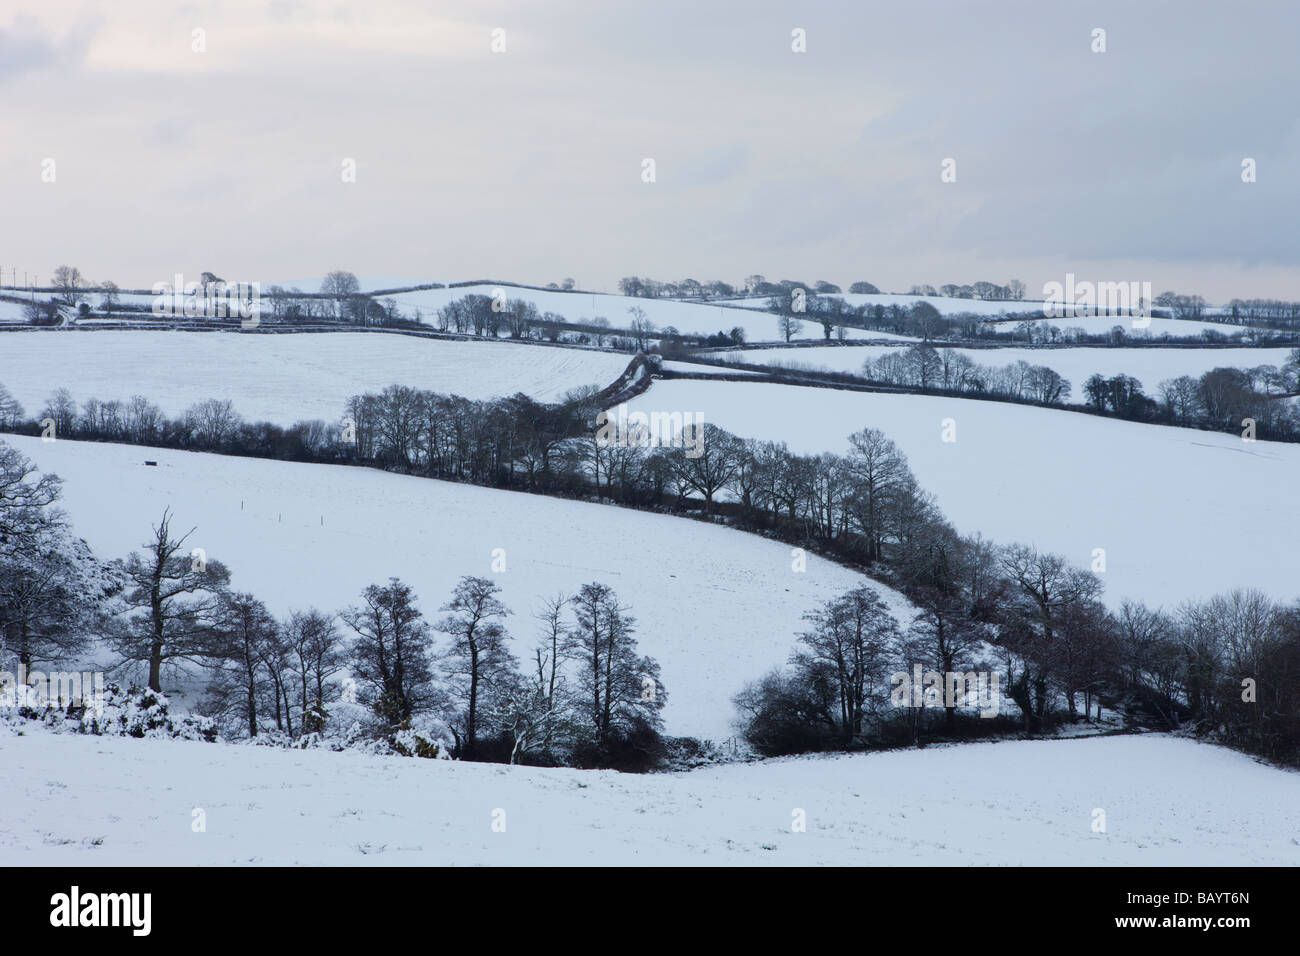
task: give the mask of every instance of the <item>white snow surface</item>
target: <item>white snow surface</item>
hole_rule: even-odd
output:
[[[1102,315],[1035,319],[1035,322],[1061,329],[1080,328],[1089,334],[1107,334],[1116,326],[1121,327],[1128,338],[1200,338],[1202,333],[1207,330],[1215,331],[1227,336],[1243,333],[1250,334],[1251,330],[1244,326],[1196,320],[1155,317],[1149,318],[1149,324],[1141,328],[1134,328],[1132,316],[1106,316]],[[1014,331],[1018,320],[993,323],[1001,333]]]
[[[685,334],[709,335],[720,331],[728,332],[735,326],[744,327],[747,341],[780,341],[783,337],[778,330],[778,317],[774,314],[756,314],[752,308],[738,309],[731,303],[720,305],[594,293],[582,293],[541,290],[485,284],[396,294],[392,296],[405,314],[410,315],[419,307],[424,322],[433,323],[436,311],[451,301],[472,294],[492,296],[498,290],[508,299],[519,299],[533,302],[540,312],[554,312],[575,323],[589,322],[596,317],[606,318],[613,329],[627,329],[633,318],[630,308],[640,308],[657,331],[670,326]],[[824,334],[821,324],[807,318],[795,339],[820,338]],[[860,330],[850,328],[847,333],[852,338],[871,337]],[[754,304],[754,308],[767,307],[765,301]]]
[[[800,615],[844,591],[865,584],[876,588],[904,626],[912,621],[911,605],[900,594],[832,562],[808,555],[806,572],[793,572],[790,548],[765,538],[688,519],[351,467],[290,463],[109,444],[4,436],[3,440],[65,480],[62,503],[74,528],[105,559],[139,549],[167,505],[174,509],[173,533],[197,529],[186,544],[230,565],[234,589],[254,592],[277,615],[312,605],[330,613],[357,602],[364,586],[396,576],[412,586],[426,617],[434,622],[460,576],[471,574],[491,578],[502,587],[501,600],[514,612],[505,622],[523,659],[538,636],[533,616],[547,598],[597,580],[613,588],[638,620],[639,651],[658,659],[668,696],[663,713],[668,733],[720,740],[731,735],[732,697],[745,683],[786,662],[804,625]],[[492,572],[492,550],[505,549],[506,572]]]
[[[756,383],[664,379],[629,403],[630,411],[698,411],[706,420],[739,436],[784,441],[797,453],[848,452],[848,435],[864,427],[880,428],[906,455],[922,487],[936,495],[939,508],[962,533],[980,533],[1000,544],[1020,542],[1062,554],[1079,567],[1091,567],[1095,548],[1105,549],[1106,600],[1113,605],[1126,596],[1165,606],[1241,587],[1259,588],[1279,600],[1293,600],[1300,591],[1295,575],[1295,542],[1300,539],[1300,506],[1296,505],[1295,476],[1300,473],[1300,445],[1244,440],[1234,435],[1120,421],[1073,412],[975,400],[885,393],[868,393]],[[943,421],[954,420],[957,441],[942,442]]]
[[[1083,328],[1091,334],[1104,334],[1119,324],[1130,337],[1199,337],[1204,330],[1210,329],[1229,335],[1244,331],[1243,327],[1231,324],[1187,319],[1151,318],[1147,329],[1134,329],[1132,316],[1088,316],[1048,318],[1042,316],[1043,310],[1052,304],[1058,311],[1065,309],[1064,304],[1037,300],[986,300],[887,293],[875,294],[825,294],[818,298],[838,298],[855,308],[865,305],[900,306],[906,309],[919,302],[925,302],[933,306],[944,316],[968,313],[987,316],[991,322],[1003,315],[1016,317],[995,323],[1000,326],[1000,331],[1011,331],[1027,313],[1035,313],[1038,317],[1031,320],[1064,329],[1075,327]],[[770,297],[750,297],[725,301],[738,308],[765,309]]]
[[[1008,314],[1040,313],[1044,305],[1043,300],[1019,300],[1015,301],[970,299],[940,296],[928,296],[892,293],[867,294],[847,293],[827,293],[816,295],[817,299],[840,299],[853,308],[881,305],[887,307],[897,305],[906,309],[919,302],[925,302],[933,306],[943,315],[970,313],[992,317]],[[726,300],[729,304],[750,309],[765,309],[771,296],[758,296]]]
[[[54,390],[66,386],[79,402],[91,397],[104,401],[144,395],[174,417],[194,403],[210,398],[230,399],[245,419],[288,425],[303,419],[339,420],[349,396],[398,384],[482,399],[523,392],[541,401],[555,401],[567,390],[584,385],[608,386],[626,369],[631,357],[627,354],[506,342],[441,340],[387,333],[348,332],[276,334],[226,332],[33,330],[0,334],[0,380],[34,417]]]
[[[1300,774],[1267,767],[1226,749],[1160,735],[971,744],[865,755],[801,758],[638,776],[601,771],[529,768],[183,741],[51,735],[38,727],[20,737],[0,731],[0,865],[812,865],[1016,865],[1091,866],[1300,865]],[[1106,813],[1106,833],[1092,832],[1094,808]],[[205,832],[190,829],[195,807],[205,811]],[[791,832],[794,811],[806,813],[806,832]],[[504,811],[505,832],[491,830]]]
[[[1198,376],[1217,367],[1250,369],[1263,365],[1280,366],[1292,351],[1286,348],[1060,348],[1025,348],[953,349],[981,365],[999,367],[1022,361],[1050,367],[1073,384],[1072,401],[1083,401],[1082,385],[1094,372],[1109,377],[1122,373],[1130,375],[1142,382],[1146,394],[1156,398],[1159,382],[1185,375]],[[703,355],[723,361],[807,367],[832,371],[860,374],[865,361],[906,348],[883,346],[820,347],[751,349],[707,353]]]

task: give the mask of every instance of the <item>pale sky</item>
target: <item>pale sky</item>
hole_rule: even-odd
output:
[[[860,278],[897,292],[919,283],[1025,280],[1032,298],[1048,280],[1142,281],[1219,301],[1235,296],[1300,297],[1300,70],[1300,3],[1126,2],[782,2],[717,0],[468,2],[273,0],[116,0],[3,0],[0,24],[0,269],[48,277],[60,263],[129,288],[210,270],[231,281],[293,279],[331,271],[440,281],[485,278],[544,284],[571,275],[584,288],[613,290],[623,274],[737,282],[750,274],[847,285]],[[1255,159],[1258,181],[1242,183],[1242,159]],[[956,160],[957,182],[940,182],[944,159]],[[806,53],[792,52],[792,30],[806,31]],[[1094,28],[1105,29],[1106,53],[1092,52]],[[643,159],[654,159],[656,182],[642,182]],[[344,160],[356,161],[356,182],[343,182]],[[493,30],[504,30],[505,52],[492,52]],[[201,29],[206,52],[191,49]]]

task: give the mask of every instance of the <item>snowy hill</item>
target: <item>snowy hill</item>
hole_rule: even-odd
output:
[[[686,519],[341,466],[288,463],[149,448],[5,436],[5,441],[65,481],[63,504],[75,529],[103,557],[117,557],[139,548],[166,505],[174,508],[177,533],[198,527],[188,544],[231,566],[233,588],[254,591],[277,614],[312,605],[330,612],[355,602],[363,586],[397,576],[412,585],[426,616],[434,619],[460,575],[492,577],[514,615],[506,621],[522,657],[537,636],[532,616],[546,599],[595,580],[610,585],[638,619],[641,651],[658,659],[669,696],[663,713],[668,733],[720,740],[731,735],[732,697],[743,683],[786,661],[807,610],[865,581],[859,574],[809,555],[806,573],[793,572],[789,547],[763,538]],[[882,585],[875,585],[904,625],[911,620],[910,603]],[[506,572],[492,573],[492,549],[505,548]]]
[[[1101,315],[1035,319],[1037,323],[1063,330],[1079,328],[1092,335],[1106,335],[1116,326],[1121,327],[1128,338],[1201,338],[1203,332],[1210,331],[1229,336],[1251,332],[1246,327],[1224,323],[1197,320],[1156,317],[1149,319],[1144,327],[1133,327],[1134,318],[1126,316],[1109,316]],[[1014,332],[1019,320],[991,322],[998,331],[1004,333]]]
[[[1148,395],[1154,396],[1161,381],[1184,375],[1197,376],[1218,367],[1249,369],[1262,365],[1280,366],[1292,351],[1286,348],[1021,348],[953,349],[980,365],[1002,366],[1021,361],[1049,367],[1073,383],[1072,401],[1083,401],[1082,385],[1093,373],[1109,377],[1122,373],[1139,379]],[[820,347],[751,349],[706,353],[707,357],[740,363],[784,365],[860,374],[864,361],[897,351],[905,346]]]
[[[840,299],[853,308],[864,306],[900,307],[907,309],[920,302],[928,303],[943,315],[970,313],[994,317],[1010,314],[1041,313],[1045,303],[1041,300],[987,300],[939,296],[929,296],[895,293],[827,293],[817,297],[823,299]],[[758,296],[726,300],[731,304],[742,308],[759,309],[767,308],[770,297]]]
[[[245,418],[287,425],[303,419],[339,420],[349,396],[398,384],[482,399],[523,392],[541,401],[554,401],[568,390],[585,385],[607,386],[624,371],[631,357],[625,354],[502,342],[452,341],[382,333],[241,334],[232,332],[136,331],[37,331],[0,334],[0,382],[35,416],[53,390],[66,386],[76,399],[124,400],[141,393],[173,416],[195,402],[210,398],[230,399]]]
[[[1159,735],[975,744],[844,757],[793,759],[642,776],[175,741],[50,735],[38,728],[19,738],[0,731],[0,806],[0,861],[10,865],[582,865],[1209,865],[1300,866],[1300,774],[1265,767],[1231,751]],[[205,812],[205,832],[191,832],[194,809]],[[806,832],[791,832],[796,809],[806,813]],[[1106,832],[1093,832],[1094,810],[1105,811]],[[503,811],[505,833],[491,828]]]
[[[575,323],[586,323],[597,317],[605,317],[613,328],[627,329],[633,317],[628,310],[640,308],[657,331],[670,326],[685,334],[708,335],[738,326],[745,328],[746,341],[779,341],[784,337],[778,332],[777,315],[755,312],[755,308],[766,308],[767,299],[750,307],[736,308],[737,303],[706,304],[665,299],[640,298],[618,295],[539,290],[485,284],[396,294],[392,296],[407,315],[418,307],[427,323],[436,311],[449,302],[469,294],[492,295],[498,289],[509,299],[520,299],[533,302],[541,312],[554,312]],[[797,339],[821,338],[824,333],[820,324],[809,320],[804,323]],[[863,338],[872,336],[860,330],[849,329],[848,337]]]
[[[1254,587],[1288,600],[1299,590],[1294,573],[1294,545],[1300,538],[1300,510],[1290,506],[1300,468],[1300,444],[1246,442],[1234,435],[1126,422],[1064,411],[972,400],[913,395],[864,393],[756,383],[671,380],[657,382],[628,406],[642,411],[688,409],[702,412],[705,420],[744,437],[785,441],[797,453],[846,452],[848,434],[865,427],[881,428],[906,454],[922,487],[936,495],[940,508],[962,533],[980,533],[1000,543],[1022,542],[1065,555],[1075,565],[1090,567],[1095,547],[1106,549],[1106,599],[1114,605],[1128,595],[1159,606],[1239,587]],[[951,417],[956,424],[956,442],[942,442],[942,422]]]

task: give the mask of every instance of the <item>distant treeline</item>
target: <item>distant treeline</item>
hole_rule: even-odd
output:
[[[1247,369],[1217,367],[1198,376],[1181,376],[1160,382],[1156,398],[1145,394],[1140,380],[1123,373],[1108,377],[1096,373],[1081,384],[1083,404],[1068,403],[1074,385],[1050,368],[1021,361],[1001,366],[982,365],[956,349],[918,345],[865,360],[859,373],[822,371],[793,364],[766,365],[729,361],[728,366],[750,371],[771,371],[777,381],[839,385],[887,386],[920,394],[952,395],[1050,406],[1152,424],[1164,424],[1241,434],[1265,440],[1300,442],[1300,408],[1288,399],[1300,393],[1300,349],[1295,349],[1281,366],[1263,364]]]

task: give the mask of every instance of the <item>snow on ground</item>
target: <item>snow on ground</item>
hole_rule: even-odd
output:
[[[722,375],[760,376],[764,373],[747,371],[739,369],[730,369],[720,368],[716,366],[679,361],[662,361],[661,368],[666,371],[710,376]]]
[[[367,294],[377,291],[440,283],[445,284],[447,280],[438,278],[429,278],[378,276],[363,275],[356,277],[361,292]],[[273,286],[279,286],[287,290],[294,289],[306,293],[320,293],[324,276],[313,278],[290,280],[273,280],[261,282],[260,289],[264,293]]]
[[[1198,376],[1217,367],[1251,369],[1261,365],[1281,366],[1292,351],[1286,348],[1078,348],[1025,348],[953,349],[981,365],[1000,367],[1021,361],[1050,367],[1073,384],[1072,400],[1082,401],[1082,384],[1095,372],[1107,377],[1123,373],[1139,379],[1148,395],[1156,396],[1159,382],[1184,375]],[[866,360],[899,351],[899,347],[877,346],[827,347],[750,349],[707,353],[702,356],[724,361],[806,367],[839,372],[860,373]]]
[[[604,317],[614,329],[627,329],[632,321],[631,308],[640,308],[657,331],[670,326],[685,334],[709,335],[720,331],[727,332],[737,326],[744,328],[747,341],[780,341],[783,337],[778,330],[776,314],[766,315],[722,305],[704,304],[665,299],[636,298],[617,295],[538,290],[486,284],[397,294],[392,296],[404,313],[411,316],[418,306],[425,322],[432,322],[436,312],[450,301],[470,294],[491,295],[498,289],[509,299],[521,299],[534,302],[540,312],[554,312],[575,323],[589,322],[596,317]],[[822,326],[810,320],[803,322],[802,331],[794,338],[822,337]],[[849,329],[848,335],[855,338],[869,337],[860,330]]]
[[[67,387],[76,399],[123,400],[140,393],[174,416],[195,402],[210,398],[230,399],[245,418],[287,425],[303,419],[338,420],[349,396],[398,384],[483,399],[522,391],[541,401],[554,401],[569,389],[585,385],[605,386],[618,378],[631,358],[624,354],[511,343],[440,340],[382,333],[241,334],[234,332],[130,331],[31,331],[0,334],[0,382],[23,403],[28,414],[35,415],[56,388]]]
[[[1300,865],[1300,774],[1270,768],[1226,749],[1158,735],[974,744],[874,754],[733,764],[682,773],[635,776],[611,772],[530,768],[181,741],[51,735],[38,728],[23,736],[0,735],[0,806],[0,865],[856,865],[1062,865]],[[194,808],[205,811],[205,832],[191,831]],[[1105,811],[1106,833],[1093,833],[1094,809]],[[806,832],[791,832],[794,811],[806,813]],[[491,828],[504,811],[505,833]]]
[[[1229,336],[1251,331],[1243,326],[1194,320],[1153,317],[1148,319],[1149,325],[1144,328],[1133,327],[1134,318],[1129,316],[1079,316],[1064,318],[1046,318],[1033,320],[1037,323],[1062,329],[1080,328],[1091,335],[1107,335],[1114,327],[1120,326],[1128,338],[1201,338],[1204,331],[1210,330]],[[992,322],[998,332],[1006,333],[1014,331],[1020,321]]]
[[[926,296],[888,293],[870,294],[838,293],[827,293],[816,296],[825,299],[837,298],[854,308],[880,305],[887,308],[896,304],[906,309],[919,302],[925,302],[933,306],[943,315],[966,313],[993,316],[1040,312],[1044,305],[1042,301],[1021,300],[1015,301],[968,299],[939,296]],[[728,304],[744,308],[759,309],[766,308],[770,297],[759,296],[726,300]]]
[[[1049,304],[1042,300],[986,300],[884,293],[878,294],[843,294],[826,294],[820,298],[838,298],[855,308],[865,305],[900,306],[906,309],[919,302],[925,302],[933,306],[943,315],[970,313],[987,316],[992,320],[1004,315],[1021,316],[1027,313],[1040,313]],[[1228,324],[1184,319],[1152,318],[1146,330],[1132,328],[1133,318],[1128,316],[1080,316],[1064,318],[1039,318],[1033,320],[1063,329],[1075,327],[1083,328],[1091,334],[1106,334],[1116,325],[1122,326],[1128,336],[1140,338],[1168,336],[1173,337],[1199,337],[1204,330],[1210,329],[1229,335],[1242,332],[1244,327]],[[726,304],[739,308],[765,309],[770,297],[747,297],[725,300]],[[1005,332],[1013,330],[1022,317],[993,323]]]
[[[840,566],[809,555],[806,573],[794,573],[789,547],[757,536],[682,518],[341,466],[287,463],[139,447],[4,436],[3,440],[65,480],[63,504],[75,529],[103,558],[119,557],[141,546],[166,505],[174,509],[177,534],[198,527],[188,544],[231,566],[233,587],[255,593],[277,614],[312,605],[331,612],[356,602],[363,587],[397,575],[413,587],[426,617],[434,621],[459,577],[470,574],[496,579],[514,616],[506,620],[521,658],[532,648],[537,629],[532,617],[546,598],[596,580],[611,586],[638,619],[641,651],[659,660],[668,697],[664,713],[668,732],[718,740],[730,736],[731,698],[744,683],[785,662],[803,626],[801,614],[867,579]],[[904,624],[912,620],[906,599],[882,585],[875,585]],[[492,550],[505,548],[506,572],[492,573]]]
[[[26,306],[22,303],[0,299],[0,324],[24,324],[28,321],[25,312]]]
[[[1256,587],[1281,600],[1293,600],[1300,591],[1295,575],[1295,542],[1300,539],[1300,509],[1295,506],[1295,476],[1300,473],[1300,445],[1266,442],[1248,443],[1233,435],[1119,421],[1072,412],[974,400],[898,394],[854,392],[759,383],[663,380],[629,403],[629,410],[690,411],[739,436],[785,441],[798,453],[848,452],[847,435],[866,426],[880,428],[905,452],[922,487],[935,494],[941,511],[964,533],[980,533],[998,543],[1024,542],[1062,554],[1078,566],[1090,567],[1094,548],[1106,549],[1106,599],[1114,605],[1126,595],[1165,606],[1238,587]],[[957,442],[941,441],[942,422],[955,420]]]

